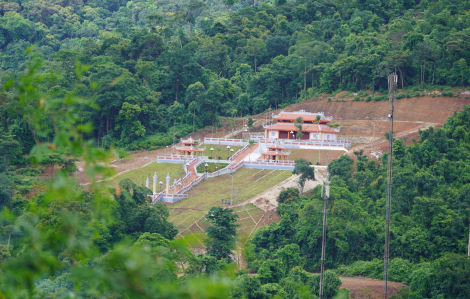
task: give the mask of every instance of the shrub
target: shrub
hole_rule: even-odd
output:
[[[369,94],[365,91],[360,91],[356,94],[360,97],[365,97]]]
[[[24,168],[18,169],[16,173],[20,175],[31,176],[37,176],[41,175],[42,171],[42,167],[40,168],[32,168],[26,167],[28,168]]]
[[[328,98],[328,101],[331,102],[331,98]]]
[[[343,265],[337,268],[335,271],[338,275],[351,276],[364,276],[377,279],[383,279],[383,260],[375,259],[371,261],[357,261],[352,264],[348,266]],[[413,264],[407,260],[399,258],[395,258],[390,261],[389,270],[389,281],[400,282],[406,284],[410,284],[410,275],[417,266]]]
[[[286,189],[281,191],[280,195],[278,197],[278,201],[280,204],[285,203],[289,204],[295,202],[299,199],[299,190],[296,188],[290,187]]]
[[[21,195],[25,195],[29,193],[31,190],[31,186],[19,186],[18,185],[17,190]]]
[[[371,95],[367,96],[365,101],[368,102],[372,101],[372,97],[370,96]]]
[[[354,101],[360,101],[360,97],[357,95],[356,95],[353,100]]]
[[[383,96],[375,96],[374,99],[376,101],[384,101],[388,100],[388,97],[385,95],[381,95]]]
[[[141,138],[133,142],[128,146],[127,147],[128,150],[152,150],[161,148],[168,145],[172,144],[173,139],[170,135],[172,134],[168,134],[158,133],[158,134]]]
[[[102,143],[102,147],[107,150],[114,144],[114,142],[113,138],[109,135],[106,135],[101,139]]]
[[[333,298],[337,293],[338,292],[339,288],[342,283],[340,279],[334,272],[330,270],[326,270],[324,273],[324,294],[325,298]],[[318,294],[319,292],[320,279],[320,275],[314,275],[310,287],[311,292],[314,294]]]

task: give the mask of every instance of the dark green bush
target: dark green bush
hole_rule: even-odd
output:
[[[41,175],[42,171],[42,167],[38,168],[32,168],[26,167],[28,168],[24,168],[18,169],[16,173],[20,175],[31,176],[37,176]]]
[[[383,279],[383,260],[379,259],[375,259],[371,261],[358,261],[348,266],[342,266],[338,267],[335,271],[338,275],[349,276],[364,276],[377,279]],[[400,282],[406,284],[410,284],[410,275],[416,266],[407,260],[399,258],[395,258],[390,261],[389,272],[389,281]]]
[[[22,194],[20,195],[25,195],[29,193],[30,193],[30,192],[32,188],[31,186],[18,186],[17,189],[18,193]]]

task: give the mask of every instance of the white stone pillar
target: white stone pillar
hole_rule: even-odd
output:
[[[156,194],[157,186],[158,177],[156,173],[156,171],[153,177],[153,193]]]
[[[171,178],[168,172],[166,179],[166,194],[169,194],[170,182]]]

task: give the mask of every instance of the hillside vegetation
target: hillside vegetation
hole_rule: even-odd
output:
[[[390,280],[410,285],[402,298],[434,298],[439,295],[445,298],[464,298],[470,294],[469,283],[470,262],[467,256],[470,221],[470,164],[470,141],[468,133],[470,124],[470,106],[466,106],[461,112],[449,118],[442,128],[431,128],[420,132],[419,140],[413,140],[414,145],[404,146],[401,139],[394,140],[393,185],[390,254],[392,258],[390,269]],[[327,268],[338,268],[337,273],[349,275],[362,275],[378,278],[383,278],[383,260],[385,229],[384,221],[388,154],[384,154],[379,161],[371,160],[356,151],[357,161],[345,155],[329,164],[329,170],[332,177],[328,213],[328,229],[326,263]],[[321,250],[323,200],[319,185],[309,198],[292,195],[287,202],[280,205],[278,211],[281,221],[259,229],[250,242],[248,260],[250,268],[259,271],[276,257],[277,251],[289,245],[297,256],[298,264],[310,271],[319,271]]]
[[[95,126],[86,136],[95,138],[105,148],[113,144],[131,149],[152,149],[172,143],[175,137],[184,136],[195,128],[218,124],[219,118],[259,113],[270,107],[282,107],[322,93],[330,93],[342,90],[357,91],[365,89],[385,91],[387,74],[395,70],[400,74],[399,88],[424,88],[468,85],[470,52],[470,1],[338,1],[328,0],[266,1],[237,0],[203,1],[184,0],[172,1],[97,1],[31,0],[0,3],[0,49],[2,73],[15,78],[26,71],[29,56],[25,50],[31,46],[45,62],[40,69],[47,81],[39,87],[48,95],[60,97],[72,94],[91,98],[100,110],[83,106],[79,114],[83,123],[90,122]],[[14,124],[21,128],[28,125],[14,115],[1,114],[4,131]],[[80,80],[75,80],[76,62],[88,65]],[[24,136],[16,129],[17,138],[46,140],[52,136]],[[32,146],[24,143],[24,153],[29,152]],[[0,111],[8,110],[9,104],[2,104]]]
[[[152,191],[142,185],[155,169],[152,165],[118,175],[109,161],[122,162],[126,150],[154,149],[175,143],[179,138],[200,128],[220,125],[221,120],[234,126],[237,117],[255,114],[296,103],[298,108],[314,106],[325,111],[348,110],[359,131],[366,122],[373,126],[373,137],[384,134],[383,127],[369,121],[387,115],[386,99],[387,75],[396,70],[399,76],[400,97],[415,97],[398,101],[396,113],[404,115],[403,128],[428,127],[409,140],[394,139],[390,280],[408,285],[395,296],[405,299],[470,298],[470,260],[468,256],[470,221],[470,107],[464,95],[449,91],[468,88],[470,76],[470,1],[358,0],[349,1],[329,0],[175,0],[131,1],[115,0],[20,0],[0,2],[0,298],[87,298],[186,299],[190,298],[317,299],[320,285],[319,271],[322,233],[322,203],[320,187],[303,196],[295,187],[281,191],[273,220],[280,219],[279,223],[260,222],[262,212],[256,208],[226,209],[217,192],[228,198],[233,177],[217,178],[199,185],[192,197],[170,209],[160,202],[149,204]],[[328,165],[331,176],[324,298],[336,297],[341,281],[338,275],[382,277],[387,152],[378,159],[371,159],[358,149],[356,159],[343,155]],[[233,184],[241,189],[234,200],[242,201],[291,175],[266,170]],[[431,90],[447,98],[418,112],[406,107],[423,105]],[[157,169],[161,179],[167,172],[180,177],[182,164]],[[305,160],[296,161],[296,168],[313,179],[313,171]],[[442,123],[451,110],[456,111],[442,127],[429,127],[430,122]],[[77,184],[79,171],[90,181],[86,188]],[[359,103],[343,100],[345,94]],[[197,242],[192,252],[186,245]]]

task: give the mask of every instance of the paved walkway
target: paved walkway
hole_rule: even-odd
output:
[[[247,157],[258,149],[259,145],[259,144],[256,143],[251,146],[251,150],[250,147],[248,150],[241,154],[236,157],[235,160],[236,162],[240,162],[242,161]]]

